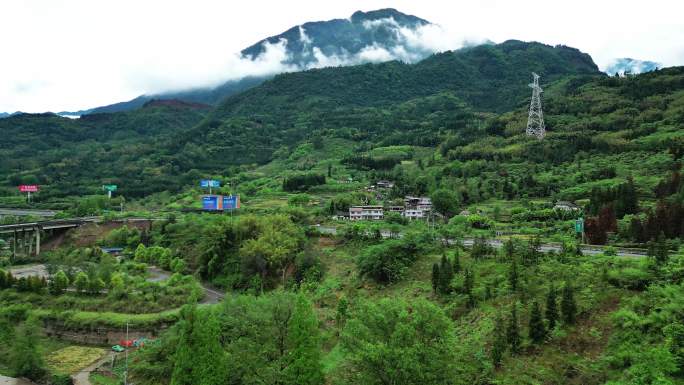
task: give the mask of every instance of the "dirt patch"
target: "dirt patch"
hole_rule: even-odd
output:
[[[334,238],[330,237],[319,237],[318,240],[318,246],[321,247],[333,247],[337,245],[338,243]]]
[[[124,226],[131,228],[136,228],[142,231],[149,229],[151,221],[146,220],[139,220],[135,221],[117,221],[101,223],[89,223],[75,229],[71,229],[61,236],[57,236],[53,245],[51,245],[52,249],[68,244],[78,247],[92,247],[100,240],[104,238],[111,232]]]
[[[22,277],[27,278],[31,276],[37,276],[41,278],[48,278],[49,276],[45,264],[37,264],[35,265],[19,267],[10,268],[9,271],[15,279],[22,278]]]
[[[602,302],[598,309],[588,314],[582,314],[579,318],[577,324],[572,332],[567,337],[560,341],[560,347],[566,351],[575,353],[591,359],[596,358],[601,354],[607,344],[612,331],[613,326],[609,316],[620,307],[620,297],[616,296],[611,296]]]

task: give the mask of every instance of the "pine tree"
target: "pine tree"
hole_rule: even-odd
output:
[[[9,281],[7,275],[7,274],[4,270],[0,269],[0,289],[4,289],[9,287]]]
[[[504,354],[506,350],[506,342],[507,344],[506,334],[503,317],[499,314],[495,320],[494,331],[494,339],[492,345],[491,356],[492,362],[495,367],[499,367]]]
[[[51,294],[56,295],[60,295],[66,290],[69,285],[69,280],[66,274],[60,269],[52,278],[49,285],[49,290]]]
[[[101,278],[94,277],[94,278],[89,281],[88,292],[92,294],[99,294],[104,288],[106,284],[105,283]]]
[[[220,330],[218,321],[213,313],[209,310],[199,311],[194,305],[183,308],[181,312],[182,318],[180,325],[178,347],[173,357],[174,365],[171,380],[171,385],[221,385],[227,383],[226,365],[224,361],[225,354],[220,344]]]
[[[472,271],[469,269],[465,269],[464,274],[464,285],[463,289],[464,293],[467,297],[467,304],[469,308],[473,308],[475,305],[475,300],[472,292],[474,285],[474,277]]]
[[[444,294],[448,294],[451,290],[451,282],[453,278],[454,273],[453,272],[452,266],[447,256],[443,254],[440,269],[440,282],[439,286],[440,288],[440,292]]]
[[[74,281],[74,285],[78,293],[82,293],[86,291],[90,284],[89,279],[86,273],[82,272],[79,272],[76,277]]]
[[[15,339],[10,343],[11,349],[11,354],[10,361],[14,376],[19,377],[26,377],[33,380],[40,380],[46,373],[45,364],[39,350],[39,335],[41,328],[39,319],[34,315],[30,315],[18,331]]]
[[[342,296],[339,300],[337,305],[336,316],[336,323],[338,327],[341,327],[345,322],[347,318],[348,314],[349,302],[346,297]]]
[[[508,260],[513,260],[515,256],[515,246],[512,239],[510,238],[505,242],[504,247],[504,249],[506,257]]]
[[[440,284],[440,268],[438,263],[433,264],[431,280],[433,291],[435,293],[437,293],[438,288]]]
[[[554,329],[559,317],[558,318],[558,313],[556,301],[557,294],[554,286],[551,286],[548,293],[546,301],[546,309],[545,313],[548,324],[548,329],[550,330]]]
[[[577,309],[575,301],[572,287],[567,282],[563,289],[561,301],[561,311],[564,323],[569,324],[574,324],[576,320],[576,315]]]
[[[289,327],[289,331],[287,335],[288,340],[288,344],[291,348],[287,357],[287,366],[284,371],[284,384],[289,385],[319,385],[324,383],[323,367],[321,361],[321,352],[319,344],[319,333],[318,320],[313,311],[311,303],[301,295],[297,300]]]
[[[506,334],[506,339],[510,347],[511,353],[515,354],[519,351],[520,345],[520,336],[518,320],[517,313],[517,306],[515,303],[512,307],[510,315],[508,322]]]
[[[456,273],[460,273],[461,270],[460,257],[458,250],[459,249],[457,249],[454,256],[453,268],[453,272]]]
[[[517,263],[515,258],[511,259],[511,264],[508,277],[509,286],[514,293],[517,290],[518,286],[518,280]]]
[[[530,313],[529,326],[529,338],[535,343],[542,343],[546,335],[546,331],[542,317],[541,310],[537,301],[533,301]]]
[[[669,258],[669,252],[667,243],[665,237],[664,233],[661,231],[655,244],[654,249],[654,255],[656,262],[660,265],[665,264]]]

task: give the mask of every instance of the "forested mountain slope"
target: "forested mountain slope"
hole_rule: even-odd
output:
[[[20,183],[38,183],[44,186],[44,197],[74,193],[86,186],[99,186],[104,180],[119,184],[124,195],[137,197],[164,190],[176,191],[207,173],[224,172],[235,165],[264,164],[291,153],[300,144],[312,141],[326,142],[336,138],[352,141],[362,147],[401,145],[438,146],[445,159],[464,161],[479,159],[496,162],[533,162],[539,165],[558,165],[575,160],[576,154],[641,152],[656,153],[672,145],[682,124],[681,93],[684,76],[680,67],[634,76],[613,79],[600,74],[588,56],[570,48],[511,41],[495,46],[484,46],[436,55],[414,65],[391,63],[333,68],[280,75],[273,80],[229,99],[212,111],[189,106],[152,106],[134,112],[98,115],[76,121],[52,116],[21,115],[0,121],[0,130],[7,139],[0,144],[1,155],[10,160],[0,167],[0,179],[8,192]],[[543,101],[549,134],[543,142],[529,140],[523,136],[531,70],[541,74],[545,91]],[[349,157],[357,150],[348,147]],[[559,191],[559,184],[549,190]]]
[[[337,134],[366,139],[397,135],[405,137],[393,144],[436,144],[435,136],[440,129],[456,129],[463,126],[463,110],[503,112],[525,105],[529,92],[528,85],[532,70],[541,73],[547,83],[569,76],[602,76],[589,56],[573,48],[515,41],[508,41],[499,45],[486,45],[438,54],[414,65],[395,62],[323,69],[280,75],[271,81],[228,99],[215,109],[206,120],[175,143],[209,143],[213,150],[202,154],[188,155],[192,150],[181,152],[203,163],[197,156],[207,156],[206,162],[246,163],[269,161],[271,153],[283,145],[289,146],[327,130]],[[426,123],[419,122],[433,113],[452,116],[429,129],[428,138],[407,131],[424,130]],[[411,109],[407,114],[396,111]]]
[[[158,148],[163,141],[174,132],[188,129],[199,122],[208,110],[208,106],[177,101],[151,101],[137,111],[90,115],[77,119],[70,119],[51,114],[21,114],[0,120],[0,134],[4,138],[0,143],[0,180],[5,194],[14,192],[19,184],[39,184],[45,186],[42,193],[45,200],[51,196],[78,195],[99,190],[102,184],[108,181],[121,183],[129,193],[134,193],[135,189],[147,187],[157,175],[169,175],[169,171],[161,172],[157,165],[164,163]],[[174,185],[180,186],[181,182],[165,180],[160,182],[156,189]]]

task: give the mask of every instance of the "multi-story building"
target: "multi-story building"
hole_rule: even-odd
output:
[[[421,219],[425,218],[428,214],[428,211],[426,211],[422,209],[407,209],[403,211],[402,216],[409,219]]]
[[[404,207],[402,206],[389,206],[388,210],[391,212],[393,212],[401,214],[404,212]]]
[[[349,220],[382,220],[384,217],[384,211],[383,206],[375,205],[370,205],[366,206],[353,206],[349,208]]]
[[[406,196],[404,200],[406,209],[419,209],[425,211],[430,211],[432,208],[431,198],[427,197],[418,197]]]

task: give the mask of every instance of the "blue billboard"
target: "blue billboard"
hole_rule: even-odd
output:
[[[202,209],[205,210],[211,211],[215,211],[220,209],[219,205],[220,199],[219,201],[219,196],[215,195],[209,195],[207,196],[203,196],[202,199]]]
[[[214,180],[204,179],[200,181],[200,186],[204,188],[216,188],[220,187],[220,181],[216,180]]]
[[[234,195],[236,196],[224,196],[223,199],[223,209],[226,210],[231,210],[240,208],[240,204],[239,195]]]

